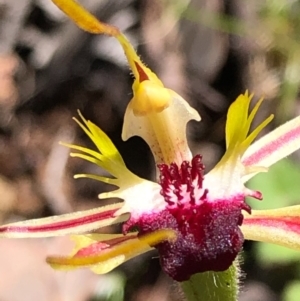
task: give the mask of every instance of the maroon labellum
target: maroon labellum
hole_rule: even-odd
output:
[[[244,202],[244,196],[238,196],[233,199],[227,200],[209,200],[209,191],[202,189],[204,165],[201,162],[201,155],[196,155],[190,163],[186,161],[182,163],[180,167],[173,163],[169,166],[162,164],[158,165],[160,172],[160,182],[162,189],[161,193],[164,197],[167,204],[166,208],[162,211],[158,213],[144,214],[134,225],[139,227],[139,234],[149,233],[161,229],[171,229],[175,231],[177,236],[176,241],[166,241],[155,246],[159,252],[162,267],[167,274],[177,281],[184,281],[189,279],[191,275],[201,272],[212,271],[223,271],[229,268],[232,263],[241,249],[244,241],[244,238],[239,227],[242,223],[243,219],[242,210],[250,211],[250,207]]]

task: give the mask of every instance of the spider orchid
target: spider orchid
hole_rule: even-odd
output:
[[[249,108],[252,96],[247,93],[240,95],[228,109],[226,128],[226,152],[220,161],[209,173],[205,174],[201,155],[192,156],[186,140],[186,124],[191,120],[200,121],[200,116],[185,100],[172,90],[166,88],[153,72],[143,64],[131,45],[118,29],[99,21],[73,1],[53,0],[54,3],[76,22],[78,26],[92,33],[114,36],[122,46],[135,79],[133,85],[133,97],[129,103],[125,115],[122,136],[124,141],[135,135],[142,137],[150,147],[157,165],[157,182],[148,181],[139,177],[128,170],[119,152],[105,133],[92,122],[87,120],[79,113],[80,119],[74,119],[95,145],[96,150],[72,144],[63,144],[73,150],[70,156],[81,158],[97,165],[108,172],[113,177],[107,177],[89,174],[79,174],[74,178],[88,178],[100,181],[116,186],[116,190],[100,194],[99,199],[118,198],[124,201],[94,209],[65,215],[8,224],[0,227],[0,236],[15,238],[72,235],[75,245],[72,255],[46,258],[49,264],[58,269],[68,269],[87,267],[97,273],[105,273],[128,260],[154,248],[158,250],[162,267],[167,274],[177,281],[185,281],[195,274],[208,271],[225,271],[231,266],[241,249],[245,239],[269,242],[300,250],[300,206],[260,211],[252,210],[245,200],[246,196],[262,200],[262,193],[245,188],[245,183],[258,173],[267,171],[270,166],[300,148],[300,117],[291,120],[253,143],[257,136],[273,119],[272,114],[252,131],[249,130],[263,100],[259,100],[251,111]],[[91,232],[105,226],[123,222],[122,234],[96,234]]]

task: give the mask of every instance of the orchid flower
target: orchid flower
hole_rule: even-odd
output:
[[[262,200],[262,193],[245,188],[245,183],[258,173],[267,171],[270,166],[300,148],[300,117],[295,118],[254,142],[258,135],[273,119],[273,115],[269,116],[251,132],[250,128],[263,100],[259,100],[250,111],[249,107],[253,96],[246,93],[239,96],[228,109],[226,128],[226,152],[219,162],[207,175],[200,154],[192,155],[186,139],[186,125],[191,120],[200,121],[200,116],[184,99],[175,92],[165,87],[155,74],[143,64],[127,39],[117,28],[101,22],[72,0],[51,0],[82,28],[91,33],[108,35],[117,39],[123,48],[134,77],[133,90],[133,97],[128,105],[125,113],[122,137],[124,141],[135,135],[143,138],[151,148],[157,167],[157,183],[143,179],[132,173],[126,166],[120,154],[108,136],[97,126],[83,117],[80,112],[76,122],[95,145],[95,150],[78,145],[62,143],[74,151],[71,155],[88,161],[107,171],[111,177],[88,174],[79,174],[74,178],[88,178],[107,183],[118,188],[114,191],[99,194],[99,199],[118,198],[124,201],[90,210],[63,215],[8,224],[0,227],[0,237],[20,238],[70,235],[75,242],[74,251],[68,256],[52,256],[47,258],[47,262],[56,269],[70,269],[86,267],[99,274],[106,273],[128,260],[154,248],[158,250],[162,269],[177,282],[188,281],[193,275],[210,271],[215,272],[227,271],[232,266],[243,245],[244,239],[269,242],[300,250],[300,206],[296,206],[271,210],[253,211],[244,199],[251,197]],[[122,223],[122,234],[94,234],[94,230],[117,223]]]

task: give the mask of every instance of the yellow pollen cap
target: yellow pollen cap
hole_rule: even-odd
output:
[[[131,107],[135,116],[144,116],[151,113],[158,113],[162,111],[166,108],[171,104],[171,100],[172,98],[169,89],[163,87],[156,84],[148,80],[146,80],[140,83],[139,83],[135,90],[134,96],[131,101]]]

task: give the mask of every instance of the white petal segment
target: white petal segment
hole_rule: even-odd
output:
[[[252,210],[251,216],[243,211],[244,219],[241,229],[244,235],[245,239],[272,243],[293,249],[300,250],[300,205],[268,210]]]
[[[116,197],[124,199],[124,205],[115,213],[119,215],[130,212],[130,217],[134,219],[139,217],[144,214],[155,213],[164,210],[166,206],[164,199],[160,193],[162,187],[157,183],[141,179],[141,180],[134,185],[135,186],[126,187],[113,191],[99,194],[99,198],[103,199],[106,198],[112,198]]]
[[[251,127],[252,122],[263,100],[259,100],[251,111],[249,111],[250,104],[253,95],[249,95],[246,90],[246,93],[241,95],[233,102],[228,111],[226,125],[226,146],[227,148],[225,154],[215,167],[204,177],[203,188],[208,190],[208,198],[213,200],[218,199],[231,198],[244,195],[245,196],[249,195],[260,198],[260,195],[245,188],[243,178],[253,171],[258,172],[264,171],[264,169],[254,166],[246,166],[241,160],[246,150],[264,127],[273,120],[273,115],[271,115],[262,122],[251,132],[249,132]]]
[[[106,226],[126,221],[129,217],[128,213],[120,216],[115,213],[123,206],[123,203],[117,203],[111,205],[103,206],[99,208],[56,216],[46,218],[36,219],[4,225],[0,227],[0,237],[15,238],[26,238],[49,237],[82,233],[91,231]]]
[[[242,158],[242,162],[244,166],[249,167],[257,166],[266,168],[286,157],[300,148],[300,116],[293,119],[279,127],[274,130],[261,138],[250,146],[245,153]],[[252,174],[246,175],[243,179],[245,183],[247,181],[254,176],[258,172],[253,172]]]

